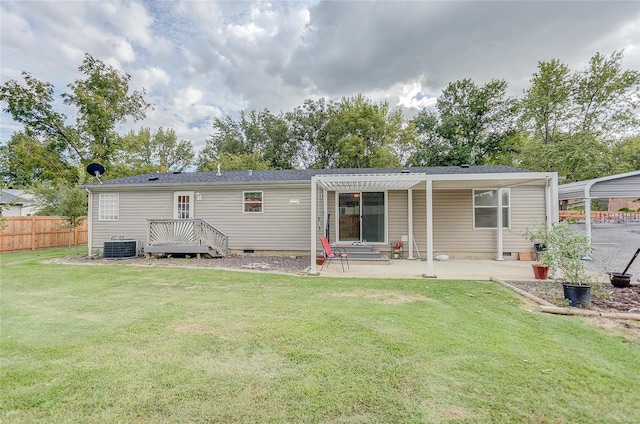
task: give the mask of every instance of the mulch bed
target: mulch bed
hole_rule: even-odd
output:
[[[635,284],[625,288],[617,288],[608,283],[592,287],[591,304],[591,310],[606,312],[615,312],[640,313],[640,284]],[[557,306],[567,306],[564,297],[561,283],[545,281],[508,281],[509,284],[532,294]]]

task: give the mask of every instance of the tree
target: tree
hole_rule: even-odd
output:
[[[298,147],[296,141],[289,136],[289,129],[283,115],[275,116],[266,109],[260,112],[254,110],[249,112],[241,111],[238,121],[229,116],[224,119],[216,118],[214,122],[214,132],[198,156],[198,170],[214,170],[219,162],[223,169],[230,169],[227,163],[230,159],[233,167],[242,166],[259,165],[261,170],[265,165],[269,169],[293,169]]]
[[[161,127],[152,135],[149,128],[142,128],[136,133],[130,131],[123,139],[123,162],[129,165],[135,174],[154,172],[184,171],[192,164],[195,155],[192,143],[187,140],[178,140],[175,132],[172,128],[165,129]]]
[[[592,133],[584,132],[583,133],[559,135],[554,143],[545,144],[535,140],[529,140],[524,146],[520,155],[520,166],[526,169],[545,172],[554,171],[566,178],[566,182],[586,180],[612,174],[614,169],[612,165],[611,152],[607,144],[600,142]]]
[[[289,136],[298,147],[298,151],[295,156],[295,160],[304,168],[324,168],[329,166],[335,159],[335,149],[328,144],[327,135],[327,127],[329,119],[335,108],[335,103],[321,98],[317,100],[306,99],[303,105],[295,108],[293,112],[286,113],[285,116],[290,128]]]
[[[38,208],[38,215],[56,215],[64,218],[64,228],[69,229],[69,247],[71,247],[73,230],[83,222],[87,215],[87,197],[86,192],[68,183],[60,182],[50,182],[38,183],[33,184],[30,190],[34,195],[34,201]]]
[[[12,187],[28,187],[35,178],[48,181],[71,180],[76,177],[76,170],[64,158],[64,152],[60,149],[58,144],[47,139],[43,140],[33,136],[29,136],[24,132],[18,132],[13,134],[5,146],[0,146],[0,178],[8,185]]]
[[[525,96],[522,101],[522,119],[532,127],[535,137],[547,144],[551,142],[562,128],[566,129],[569,122],[570,115],[571,97],[575,79],[568,66],[555,59],[548,62],[538,62],[538,72],[532,75],[530,88],[525,91]]]
[[[623,71],[621,64],[623,57],[623,51],[615,51],[608,58],[600,53],[596,53],[591,59],[587,68],[578,74],[573,96],[575,105],[577,122],[577,131],[608,135],[624,135],[628,129],[637,129],[640,124],[640,72],[629,70]]]
[[[344,168],[392,167],[400,165],[400,161],[393,149],[401,149],[415,141],[415,135],[412,131],[413,126],[408,130],[403,126],[402,112],[398,109],[392,110],[386,101],[375,104],[360,94],[350,98],[343,98],[331,113],[326,126],[326,138],[323,144],[325,151],[320,155],[330,160],[324,166]]]
[[[448,166],[465,164],[480,165],[490,156],[499,152],[503,145],[502,141],[506,139],[513,133],[515,106],[515,101],[506,97],[507,82],[500,80],[493,80],[482,86],[478,86],[469,78],[450,83],[438,98],[435,112],[424,110],[414,118],[413,123],[419,135],[420,144],[410,160],[414,165]]]
[[[3,110],[11,115],[14,120],[22,124],[26,136],[38,140],[46,152],[56,152],[68,168],[95,161],[108,165],[120,147],[120,138],[115,130],[116,126],[130,118],[136,120],[144,118],[146,110],[150,105],[143,100],[143,93],[136,91],[129,93],[129,75],[120,72],[87,54],[79,69],[86,78],[76,80],[68,86],[71,92],[61,94],[65,104],[77,107],[75,125],[69,123],[66,115],[55,110],[53,85],[47,82],[41,82],[25,71],[22,74],[24,82],[9,80],[0,87],[0,99],[8,104]],[[40,162],[46,162],[47,158],[43,158]]]

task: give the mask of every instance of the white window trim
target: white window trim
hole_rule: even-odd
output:
[[[264,204],[264,191],[260,190],[247,190],[242,192],[242,213],[245,214],[263,214],[264,212],[265,205]],[[246,202],[245,197],[246,193],[260,193],[261,198],[260,205],[261,207],[259,212],[253,211],[245,211],[245,205],[248,204],[256,204],[259,202]]]
[[[108,193],[106,194],[99,194],[98,211],[98,221],[119,221],[119,193]],[[107,210],[107,205],[112,209]],[[108,205],[105,202],[109,201]],[[108,214],[105,212],[109,212]]]
[[[194,219],[194,199],[195,195],[194,191],[177,191],[173,193],[173,219]],[[178,215],[178,200],[179,196],[189,196],[189,218],[180,218]]]
[[[494,227],[476,227],[476,216],[475,212],[476,208],[485,208],[487,209],[492,208],[497,209],[497,206],[475,206],[475,195],[476,191],[495,191],[497,195],[500,193],[500,189],[496,188],[483,188],[481,189],[472,189],[472,210],[473,230],[496,230],[498,226]],[[512,220],[511,215],[512,204],[511,197],[510,188],[503,188],[502,190],[508,193],[509,204],[506,207],[503,203],[502,208],[508,208],[508,224],[506,227],[503,222],[503,229],[510,229]]]
[[[339,240],[339,193],[353,193],[374,192],[380,192],[384,193],[385,211],[385,220],[384,241],[380,242],[373,242],[367,241],[367,245],[385,245],[389,244],[389,234],[388,236],[389,228],[389,211],[388,190],[377,190],[379,191],[371,190],[358,191],[348,190],[335,190],[334,193],[334,219],[336,235],[336,243],[348,243],[348,242]]]

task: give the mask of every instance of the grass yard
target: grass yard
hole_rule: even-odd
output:
[[[640,344],[590,325],[580,318],[544,315],[525,311],[516,295],[493,283],[422,280],[384,280],[332,279],[194,269],[133,267],[116,262],[111,266],[43,264],[42,259],[71,254],[65,249],[1,255],[1,344],[0,421],[6,423],[201,422],[244,423],[280,422],[321,423],[507,423],[640,423]]]

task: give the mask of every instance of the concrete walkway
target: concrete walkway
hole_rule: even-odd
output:
[[[534,280],[532,266],[532,261],[517,261],[507,260],[503,261],[487,260],[448,260],[446,261],[434,261],[434,270],[437,279],[458,280],[488,280],[493,277],[503,280]],[[426,271],[426,262],[418,260],[391,260],[388,265],[371,265],[359,264],[354,261],[350,261],[350,269],[345,268],[343,273],[339,260],[333,260],[330,266],[319,272],[320,276],[331,277],[364,278],[383,278],[410,279],[415,278],[424,279],[423,275]]]

